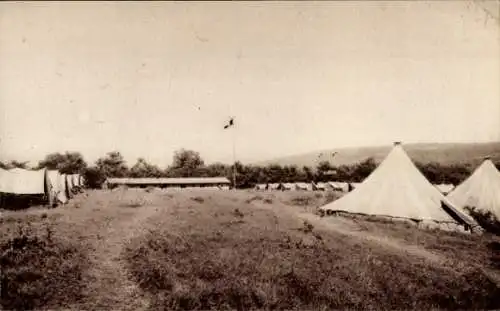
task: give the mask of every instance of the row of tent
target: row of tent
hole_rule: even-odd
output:
[[[257,184],[254,189],[259,191],[266,190],[274,190],[289,191],[293,190],[304,191],[329,191],[349,192],[356,188],[361,183],[347,182],[327,181],[329,182],[317,182],[319,183],[311,182],[280,183]],[[441,193],[446,194],[450,193],[454,188],[454,184],[440,184],[435,186]]]
[[[335,191],[348,192],[355,188],[360,183],[354,183],[340,182],[331,181],[327,182],[320,182],[316,183],[312,182],[281,183],[256,184],[255,190],[274,190],[289,191],[293,190],[304,191],[323,191],[330,190]]]
[[[29,204],[32,202],[52,206],[56,206],[59,204],[64,204],[76,194],[83,191],[84,185],[84,178],[79,174],[62,174],[56,170],[41,169],[39,170],[30,170],[19,168],[7,170],[0,168],[0,185],[1,207],[7,207],[10,203],[14,204],[21,202]]]
[[[500,174],[490,159],[486,159],[474,172],[471,176],[446,195],[441,192],[437,187],[431,184],[417,168],[399,143],[395,143],[393,149],[374,171],[360,184],[355,189],[339,199],[321,207],[320,211],[329,214],[344,212],[357,214],[387,216],[393,218],[402,218],[420,221],[427,221],[457,223],[469,228],[476,227],[477,223],[468,213],[466,207],[472,207],[484,211],[489,211],[500,219]]]

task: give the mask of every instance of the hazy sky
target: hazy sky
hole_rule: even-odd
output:
[[[235,115],[236,158],[244,161],[257,160],[327,148],[362,145],[387,145],[398,139],[407,142],[500,141],[500,24],[470,1],[310,2],[150,2],[0,3],[0,159],[40,160],[48,152],[80,151],[89,162],[111,150],[119,150],[132,165],[139,156],[160,165],[170,164],[174,150],[184,147],[199,151],[206,161],[232,161],[231,131],[223,131],[228,116]],[[498,13],[498,1],[485,3]]]

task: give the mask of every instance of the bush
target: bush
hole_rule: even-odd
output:
[[[473,207],[466,206],[465,208],[483,229],[488,232],[496,235],[500,235],[500,222],[494,214],[489,211],[483,211]]]
[[[252,203],[254,201],[259,201],[263,200],[263,197],[261,195],[257,195],[255,196],[254,196],[246,200],[245,202],[248,204]]]
[[[301,206],[310,206],[313,201],[313,199],[311,197],[307,196],[297,196],[299,197],[295,197],[291,200],[294,205]]]
[[[194,202],[202,203],[204,202],[204,198],[199,196],[195,196],[197,197],[191,197],[191,200],[196,201]]]
[[[338,199],[340,197],[336,193],[332,191],[328,191],[325,196],[325,199],[324,204],[327,204],[332,202]]]
[[[0,305],[4,310],[26,310],[56,307],[64,306],[76,302],[83,297],[84,282],[82,280],[82,275],[87,265],[88,260],[80,248],[62,241],[55,241],[52,237],[52,232],[48,230],[46,236],[39,236],[20,230],[17,235],[0,244],[0,264],[1,268],[0,279],[1,288]]]

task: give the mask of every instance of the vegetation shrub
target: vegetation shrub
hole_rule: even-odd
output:
[[[203,197],[197,196],[195,197],[191,197],[191,201],[192,200],[199,203],[203,203],[205,201]]]
[[[340,196],[336,193],[332,191],[328,191],[325,195],[324,205],[332,202],[338,199],[339,197]]]
[[[268,204],[272,204],[273,202],[274,201],[270,198],[265,198],[264,201],[264,203]]]
[[[52,237],[52,233],[49,229],[44,236],[36,235],[23,229],[14,236],[0,243],[0,265],[1,269],[0,278],[1,291],[0,298],[0,305],[2,310],[24,310],[58,308],[64,307],[76,302],[83,297],[83,290],[85,285],[81,277],[87,266],[87,259],[81,248],[66,242],[56,240]]]
[[[246,200],[245,202],[248,204],[252,203],[254,201],[262,201],[264,199],[261,195],[258,195],[254,196]]]
[[[297,196],[291,199],[291,201],[293,205],[302,206],[310,206],[315,200],[309,196],[305,195],[303,196]]]
[[[490,211],[483,211],[473,207],[466,206],[465,208],[484,230],[488,232],[496,235],[500,235],[500,222],[496,216]]]

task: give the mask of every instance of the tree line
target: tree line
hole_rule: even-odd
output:
[[[100,188],[107,177],[220,177],[224,176],[232,181],[233,171],[236,166],[236,188],[249,188],[261,183],[296,182],[320,182],[329,181],[352,182],[362,182],[378,166],[372,157],[355,164],[349,165],[334,166],[327,161],[323,161],[314,167],[308,166],[285,165],[271,164],[265,166],[247,165],[237,162],[233,166],[221,163],[206,164],[198,152],[191,150],[182,149],[175,152],[171,164],[165,168],[149,163],[143,158],[139,158],[133,166],[129,167],[121,153],[117,151],[113,151],[100,158],[90,166],[79,152],[51,153],[38,163],[37,169],[44,168],[56,170],[66,174],[81,173],[85,178],[89,188]],[[459,184],[469,176],[474,168],[466,164],[445,165],[435,162],[429,163],[416,163],[417,167],[427,178],[432,184]],[[7,169],[17,167],[26,168],[27,162],[12,161],[8,163],[0,163],[0,167]],[[500,169],[500,163],[496,163],[498,169]]]

